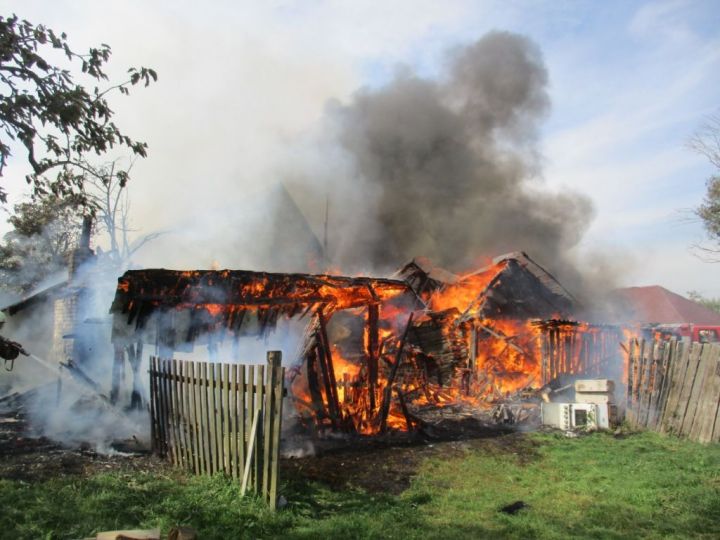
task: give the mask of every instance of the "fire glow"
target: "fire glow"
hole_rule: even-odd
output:
[[[552,276],[521,252],[495,258],[489,266],[461,277],[431,266],[426,260],[416,259],[397,272],[393,279],[297,274],[277,274],[231,270],[205,271],[137,270],[120,278],[112,311],[135,323],[134,333],[121,325],[114,326],[115,345],[138,340],[157,339],[162,355],[177,350],[178,342],[189,342],[205,334],[209,353],[217,355],[217,342],[249,335],[263,336],[274,329],[279,317],[307,321],[302,344],[288,373],[289,398],[301,423],[318,434],[328,431],[372,435],[392,430],[410,431],[423,425],[423,412],[455,405],[482,411],[538,388],[558,375],[588,371],[589,352],[616,345],[603,329],[566,319],[574,299]]]

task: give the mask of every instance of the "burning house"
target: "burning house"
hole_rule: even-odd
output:
[[[607,331],[569,320],[577,301],[555,278],[524,253],[512,253],[495,258],[488,266],[459,277],[418,257],[401,268],[391,279],[223,270],[180,271],[156,269],[128,271],[120,278],[112,308],[116,366],[121,366],[126,356],[133,363],[142,357],[143,344],[154,345],[159,357],[172,357],[175,352],[189,353],[197,346],[205,346],[210,360],[243,359],[242,338],[268,336],[282,320],[300,321],[302,338],[290,363],[288,380],[289,394],[300,422],[318,433],[327,430],[373,435],[390,429],[411,430],[423,423],[423,412],[454,405],[483,410],[537,388],[562,374],[587,372],[593,365],[600,374],[598,347]],[[115,377],[113,389],[121,382]]]

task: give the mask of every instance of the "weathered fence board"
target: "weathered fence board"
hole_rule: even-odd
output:
[[[660,431],[665,432],[669,432],[676,431],[676,421],[678,414],[677,410],[679,403],[680,394],[687,369],[689,354],[692,346],[687,343],[679,342],[676,351],[676,358],[672,361],[668,392],[664,410],[660,425]]]
[[[704,367],[704,379],[701,391],[698,397],[697,408],[694,421],[690,433],[690,437],[701,442],[710,442],[712,438],[712,434],[718,409],[718,403],[720,399],[720,374],[718,371],[718,357],[720,354],[720,348],[712,348],[707,357],[706,363]]]
[[[154,452],[170,459],[174,464],[197,474],[223,473],[243,482],[244,487],[259,494],[275,509],[277,499],[278,469],[284,378],[280,352],[272,351],[268,353],[268,366],[210,363],[150,358],[151,433]]]
[[[684,434],[689,435],[696,415],[697,407],[698,402],[704,382],[708,357],[710,353],[710,347],[702,347],[698,360],[696,372],[687,404],[687,407],[683,421],[681,431]]]
[[[720,343],[679,343],[671,341],[645,343],[641,340],[632,340],[628,345],[627,360],[628,385],[626,418],[632,425],[682,435],[701,442],[720,441]]]

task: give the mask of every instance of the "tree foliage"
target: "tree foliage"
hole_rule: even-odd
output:
[[[36,25],[14,16],[0,19],[0,177],[11,155],[13,142],[18,141],[24,148],[31,171],[25,179],[32,185],[36,196],[51,193],[61,197],[81,193],[89,156],[102,154],[115,147],[128,147],[134,155],[145,157],[147,153],[146,143],[132,139],[121,131],[112,120],[113,112],[106,98],[113,90],[128,95],[130,86],[143,82],[146,86],[157,78],[155,71],[148,68],[129,68],[127,81],[102,88],[98,86],[88,89],[77,83],[69,68],[80,69],[85,78],[95,84],[109,80],[104,69],[111,56],[111,48],[105,44],[91,48],[84,54],[75,53],[70,47],[65,33],[57,33],[42,25]],[[46,58],[60,52],[67,65],[55,65]],[[7,192],[0,185],[0,202],[6,202]],[[50,180],[46,175],[51,171],[57,171],[55,178]]]
[[[129,212],[130,206],[127,180],[133,163],[124,168],[116,160],[93,168],[93,174],[86,172],[82,194],[56,195],[52,193],[36,196],[30,200],[14,206],[14,212],[8,220],[14,229],[5,235],[4,243],[0,244],[0,287],[16,293],[24,293],[31,289],[48,276],[61,270],[67,266],[71,252],[77,246],[84,216],[91,215],[94,219],[93,235],[106,239],[107,250],[98,249],[99,260],[106,268],[121,272],[126,269],[133,254],[163,233],[157,232],[140,236],[131,241],[129,237],[130,231]]]
[[[720,113],[709,117],[700,129],[690,141],[690,147],[707,158],[717,171],[707,181],[707,190],[703,201],[696,210],[696,214],[700,217],[706,230],[712,239],[718,246],[720,252]]]
[[[699,292],[695,291],[688,291],[688,297],[692,300],[702,305],[707,308],[720,313],[720,298],[714,297],[706,297],[702,296]]]
[[[14,206],[14,214],[8,219],[13,229],[4,236],[4,241],[0,246],[0,278],[3,288],[19,293],[26,293],[47,277],[65,268],[70,254],[77,245],[82,225],[81,199],[76,195],[61,196],[49,194],[32,201],[24,202]]]

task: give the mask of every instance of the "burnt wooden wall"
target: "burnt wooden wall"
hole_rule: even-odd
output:
[[[542,355],[541,378],[542,384],[546,384],[561,375],[574,374],[590,377],[601,377],[614,378],[620,374],[615,372],[622,363],[622,332],[619,327],[603,325],[591,325],[561,320],[540,321]]]

